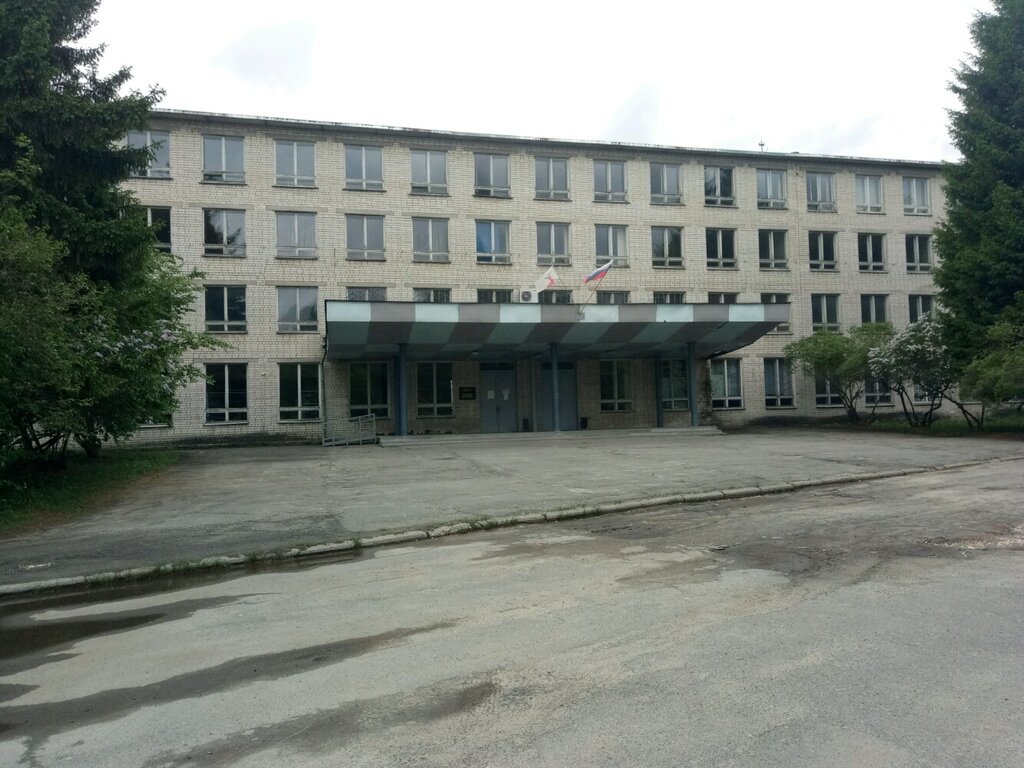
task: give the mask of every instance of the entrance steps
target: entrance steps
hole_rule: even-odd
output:
[[[446,445],[500,442],[507,443],[528,443],[540,441],[566,441],[611,440],[628,437],[633,438],[648,435],[654,436],[691,437],[707,437],[720,436],[724,434],[718,427],[711,425],[706,426],[634,429],[582,430],[557,432],[528,432],[473,434],[440,434],[400,436],[381,436],[378,443],[383,447],[404,447],[420,445]]]

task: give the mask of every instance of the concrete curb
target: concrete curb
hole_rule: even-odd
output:
[[[442,525],[429,531],[415,530],[288,549],[240,555],[211,556],[196,560],[104,572],[85,576],[69,577],[0,586],[0,598],[61,589],[98,585],[162,575],[352,551],[362,548],[395,545],[464,534],[473,531],[582,518],[613,513],[673,505],[683,505],[723,500],[731,500],[786,493],[811,488],[850,484],[867,481],[953,470],[989,464],[1024,460],[1024,457],[1013,456],[925,467],[879,471],[765,485],[657,497],[482,519],[472,522],[458,521]]]

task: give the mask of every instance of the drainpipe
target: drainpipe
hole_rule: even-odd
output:
[[[406,436],[408,432],[408,404],[407,381],[407,344],[403,343],[398,345],[398,353],[395,366],[396,388],[396,415],[395,432],[397,436]]]
[[[691,426],[695,427],[700,425],[699,402],[697,367],[696,342],[687,342],[687,368],[689,401],[690,405]]]

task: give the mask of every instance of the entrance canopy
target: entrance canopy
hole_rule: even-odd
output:
[[[358,302],[329,300],[325,302],[327,358],[334,360],[381,360],[396,356],[402,347],[409,360],[504,359],[535,356],[546,353],[556,344],[560,359],[667,356],[683,354],[692,341],[697,357],[704,358],[745,347],[789,318],[789,304],[630,304],[620,305],[440,304],[392,302]]]

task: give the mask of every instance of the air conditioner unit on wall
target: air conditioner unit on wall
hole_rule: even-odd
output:
[[[537,292],[532,289],[523,289],[519,291],[519,299],[520,303],[538,303],[538,297]]]

